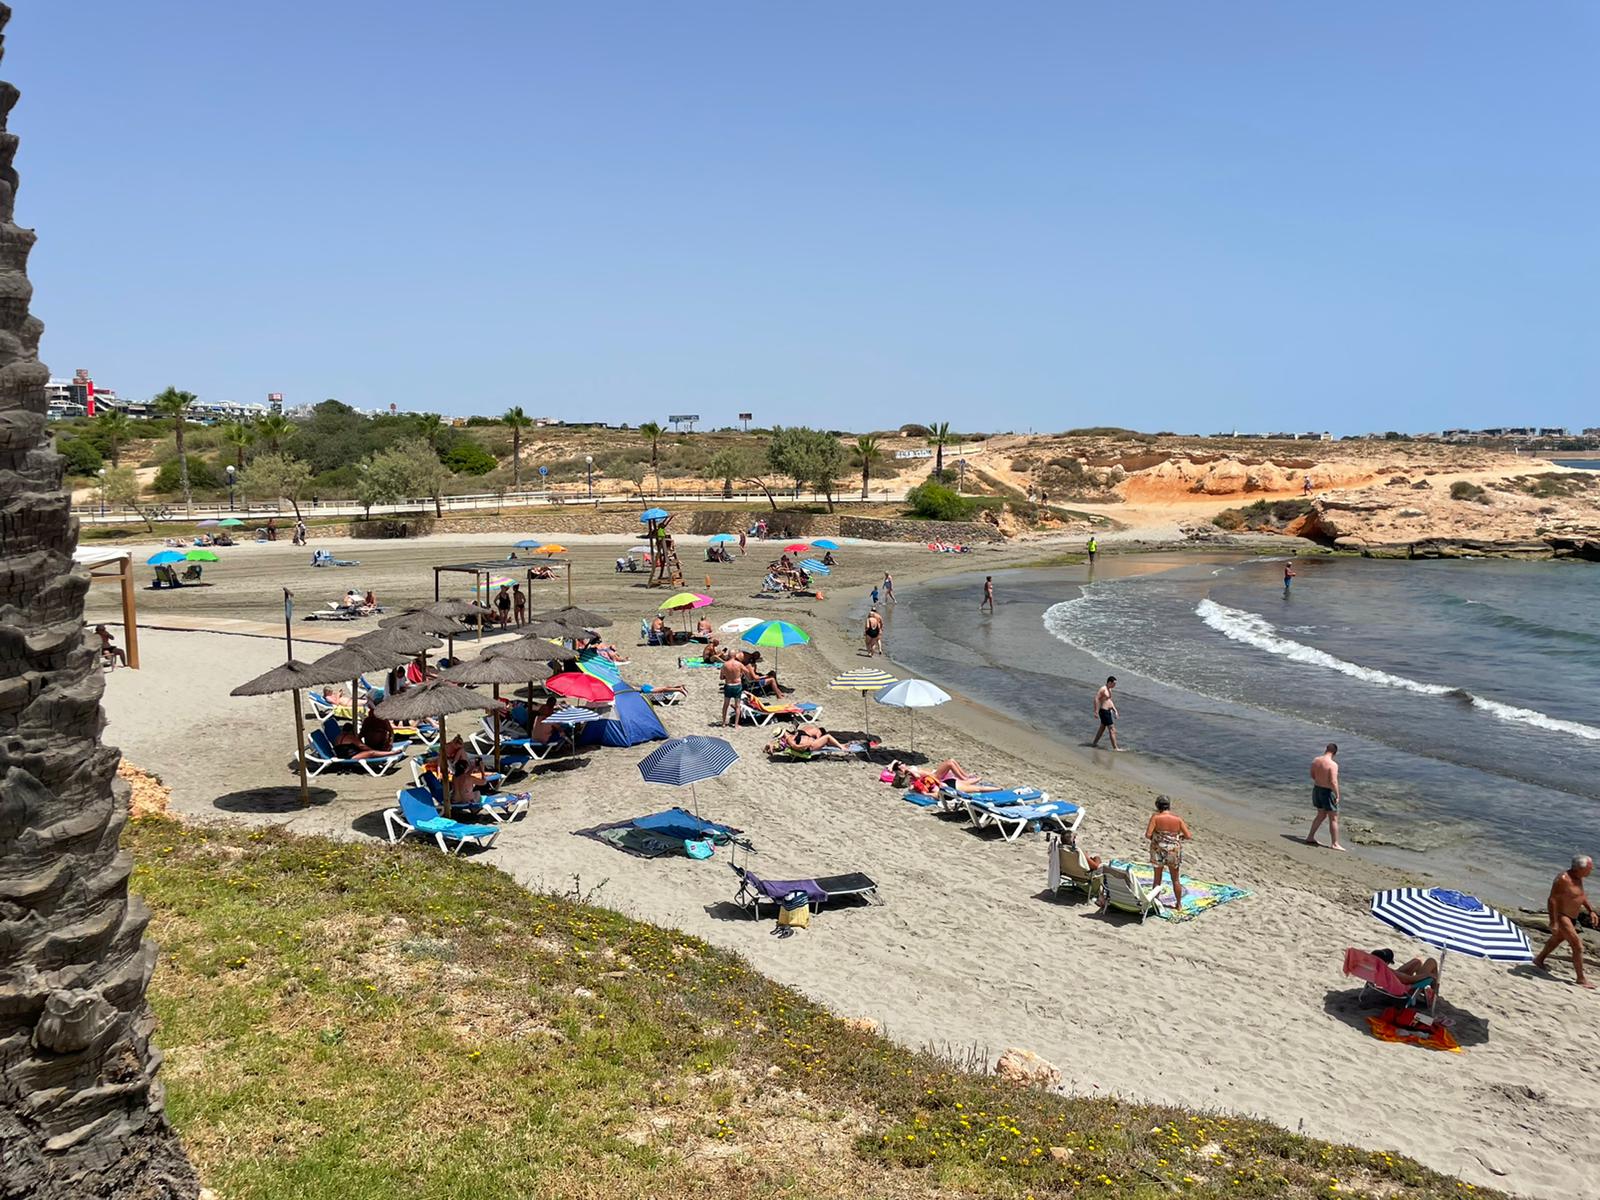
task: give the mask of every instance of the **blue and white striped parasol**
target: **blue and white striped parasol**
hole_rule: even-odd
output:
[[[826,575],[831,574],[831,568],[814,558],[802,559],[800,565],[810,573]]]
[[[1403,933],[1439,949],[1502,962],[1531,962],[1534,956],[1525,933],[1509,919],[1472,895],[1443,888],[1405,888],[1377,892],[1371,900],[1371,915]]]
[[[598,714],[591,710],[574,706],[560,707],[547,717],[540,718],[543,722],[554,725],[580,725],[598,719]]]
[[[687,785],[691,787],[695,811],[698,817],[697,796],[693,788],[697,782],[716,777],[727,771],[740,758],[729,742],[720,738],[701,735],[670,738],[639,762],[638,769],[644,781],[679,787]]]

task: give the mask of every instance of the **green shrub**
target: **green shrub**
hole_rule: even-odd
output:
[[[213,491],[224,485],[210,462],[191,454],[187,456],[190,488],[192,492]],[[178,494],[182,490],[178,460],[174,457],[160,466],[151,484],[151,491],[158,494],[169,495]]]
[[[1450,495],[1453,500],[1476,502],[1482,504],[1487,504],[1491,503],[1489,496],[1483,488],[1468,481],[1462,480],[1451,484]]]
[[[496,458],[477,442],[463,437],[441,454],[441,461],[454,474],[483,475],[494,469],[497,464]]]
[[[359,469],[356,464],[345,464],[337,468],[320,473],[311,480],[307,494],[323,497],[345,497],[353,495],[359,478]]]
[[[913,514],[920,518],[939,521],[961,521],[969,517],[975,507],[970,501],[960,496],[952,489],[930,481],[912,489],[907,496]]]
[[[58,442],[56,449],[65,461],[67,474],[78,476],[93,476],[101,469],[104,461],[100,451],[85,438],[69,438]]]

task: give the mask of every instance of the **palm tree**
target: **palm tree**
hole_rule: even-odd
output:
[[[522,431],[532,425],[532,421],[520,406],[515,406],[507,410],[501,420],[512,432],[512,486],[515,491],[520,485],[520,450]]]
[[[192,507],[192,498],[185,447],[185,432],[187,421],[187,412],[197,397],[192,393],[169,387],[152,399],[152,406],[157,413],[173,419],[179,467],[180,484],[186,507]]]
[[[0,457],[0,495],[11,499],[0,555],[0,661],[13,685],[0,690],[0,792],[5,798],[5,835],[0,841],[6,951],[0,961],[0,1043],[7,1047],[0,1085],[6,1192],[21,1196],[139,1196],[171,1200],[196,1196],[200,1185],[166,1119],[150,1036],[155,1022],[145,997],[156,950],[142,939],[150,913],[128,896],[129,865],[119,852],[119,832],[128,814],[127,790],[115,785],[119,753],[103,743],[99,656],[83,642],[83,578],[72,581],[76,523],[42,419],[49,371],[36,357],[43,325],[27,311],[26,262],[36,236],[14,222],[16,138],[5,130],[17,90],[0,86],[0,258],[6,294],[20,299],[0,307],[0,427],[7,431],[6,453]],[[0,29],[11,9],[0,2]]]
[[[447,426],[442,416],[435,413],[420,413],[413,418],[418,434],[426,441],[429,446],[437,451],[439,440]]]
[[[241,473],[244,467],[245,449],[254,441],[255,432],[250,426],[238,421],[230,421],[222,426],[220,432],[222,443],[234,449],[236,457],[235,467]]]
[[[651,468],[656,480],[656,491],[659,495],[661,489],[658,465],[658,451],[659,441],[664,432],[663,428],[659,423],[653,421],[644,423],[639,426],[639,433],[650,439],[651,448]]]
[[[872,464],[881,458],[878,436],[865,435],[856,438],[855,449],[861,462],[862,470],[862,499],[866,501],[869,497],[870,471]]]
[[[279,452],[282,448],[282,443],[293,430],[293,423],[281,413],[270,413],[256,420],[254,429],[255,435],[267,448],[270,452]]]
[[[934,479],[942,482],[943,476],[943,456],[945,447],[951,439],[949,422],[937,422],[929,425],[929,444],[936,448],[936,457],[933,475]]]
[[[96,422],[107,444],[110,454],[112,468],[120,466],[120,451],[125,444],[132,439],[132,422],[125,412],[112,408],[106,408],[97,415]]]

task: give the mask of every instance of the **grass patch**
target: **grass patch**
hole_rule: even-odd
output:
[[[1544,473],[1517,477],[1510,482],[1519,490],[1534,497],[1549,499],[1587,495],[1600,481],[1600,473]]]
[[[1491,498],[1485,489],[1476,484],[1464,480],[1453,483],[1450,488],[1450,497],[1454,500],[1466,502],[1474,502],[1486,505],[1491,504]]]
[[[1022,1089],[860,1031],[704,942],[559,896],[529,894],[496,870],[422,849],[381,847],[150,818],[131,823],[124,840],[137,860],[135,885],[155,910],[150,932],[164,952],[153,986],[171,1115],[206,1180],[231,1200],[335,1195],[350,1200],[408,1195],[471,1200],[533,1195],[720,1197],[1081,1196],[1324,1197],[1338,1191],[1426,1197],[1460,1196],[1463,1186],[1401,1157],[1336,1147],[1254,1121]]]

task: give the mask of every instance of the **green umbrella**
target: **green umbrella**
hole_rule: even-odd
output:
[[[186,552],[184,556],[186,560],[198,562],[215,562],[220,561],[219,556],[207,549],[193,549]]]
[[[220,521],[218,526],[225,527],[240,527],[244,525],[243,521],[236,518],[229,517]]]

